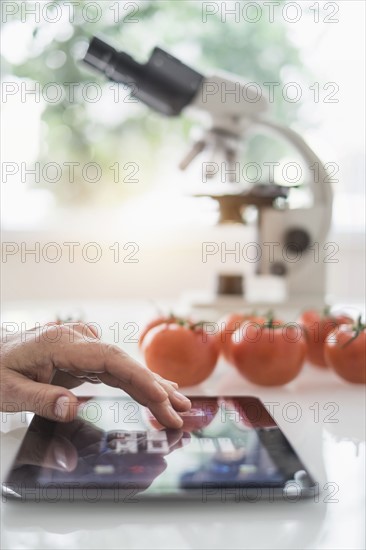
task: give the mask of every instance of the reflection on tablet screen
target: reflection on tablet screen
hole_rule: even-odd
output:
[[[80,409],[77,419],[67,424],[52,422],[39,417],[34,417],[6,483],[13,492],[25,498],[26,492],[39,491],[41,500],[43,492],[77,489],[77,496],[83,488],[92,487],[96,490],[125,491],[132,488],[134,496],[178,496],[193,494],[218,498],[218,493],[224,489],[284,489],[297,479],[306,478],[306,488],[315,485],[284,435],[259,400],[252,397],[192,398],[192,410],[182,414],[184,424],[181,430],[164,429],[146,408],[126,397],[113,398],[90,398]]]

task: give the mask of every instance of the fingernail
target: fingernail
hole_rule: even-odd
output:
[[[57,418],[64,419],[67,417],[69,409],[70,402],[68,397],[66,396],[62,396],[57,399],[54,410],[55,415]]]
[[[172,407],[168,406],[168,410],[169,414],[176,425],[177,424],[177,422],[179,427],[183,425],[183,421],[181,417],[178,414]]]
[[[63,469],[67,469],[67,461],[66,454],[62,446],[60,445],[56,445],[54,449],[54,455],[55,461],[58,466]]]
[[[191,404],[190,400],[185,396],[181,393],[175,390],[173,393],[174,397],[178,400],[183,403],[190,404]]]

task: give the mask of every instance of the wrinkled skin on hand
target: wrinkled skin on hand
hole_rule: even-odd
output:
[[[161,424],[169,428],[180,428],[183,422],[178,413],[189,410],[191,405],[189,400],[179,392],[175,383],[164,379],[150,371],[117,346],[103,343],[87,324],[79,323],[50,323],[42,327],[7,336],[1,345],[0,379],[1,383],[0,398],[0,409],[4,412],[30,411],[49,419],[67,422],[75,419],[79,403],[77,398],[69,389],[86,381],[94,383],[101,383],[123,390],[139,403],[148,407]]]

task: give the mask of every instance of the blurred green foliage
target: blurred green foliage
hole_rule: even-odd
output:
[[[153,47],[158,44],[201,72],[220,69],[239,75],[248,81],[284,83],[283,67],[303,75],[302,64],[298,50],[291,41],[284,21],[269,22],[267,15],[255,24],[243,21],[237,24],[232,16],[222,23],[219,13],[209,17],[205,24],[202,19],[202,5],[201,1],[145,0],[141,2],[99,2],[101,16],[98,21],[90,22],[99,15],[93,3],[80,1],[72,11],[72,15],[53,23],[42,16],[38,24],[31,15],[21,22],[21,10],[3,25],[22,25],[27,46],[26,56],[20,61],[10,62],[6,57],[2,58],[3,80],[11,80],[10,75],[40,83],[41,88],[51,82],[62,84],[77,83],[75,98],[71,98],[70,87],[62,100],[56,103],[46,102],[42,117],[42,136],[40,148],[40,160],[44,162],[78,162],[82,165],[89,162],[97,162],[103,168],[103,181],[96,186],[85,181],[80,177],[72,184],[66,181],[52,188],[61,202],[82,201],[95,197],[103,185],[103,196],[115,202],[127,194],[142,192],[146,189],[162,158],[159,153],[168,139],[178,150],[177,158],[181,157],[187,147],[192,121],[184,116],[173,119],[168,119],[150,111],[143,105],[114,100],[111,85],[98,75],[91,72],[80,60],[87,46],[88,39],[95,35],[102,37],[142,62],[146,61]],[[139,185],[115,185],[110,167],[115,163],[135,162],[141,167]],[[277,102],[271,105],[273,118],[286,124],[296,122],[299,103]],[[249,159],[259,161],[261,156],[270,154],[273,161],[277,152],[273,142],[254,139],[245,152]],[[96,103],[87,102],[80,91],[89,82],[98,82],[103,90],[103,100]],[[82,7],[89,4],[86,18]],[[48,14],[52,17],[52,5]],[[121,95],[126,96],[127,89]]]

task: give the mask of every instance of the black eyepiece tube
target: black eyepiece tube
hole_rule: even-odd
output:
[[[189,104],[200,88],[203,76],[160,48],[155,48],[146,64],[140,64],[125,52],[119,52],[95,36],[90,43],[84,58],[84,62],[103,74],[110,80],[128,85],[131,89],[131,95],[139,99],[153,109],[165,115],[172,116],[179,115],[183,108]]]
[[[104,72],[112,56],[116,53],[115,49],[107,44],[96,37],[91,40],[88,49],[84,58],[84,62],[90,65],[99,71]]]

